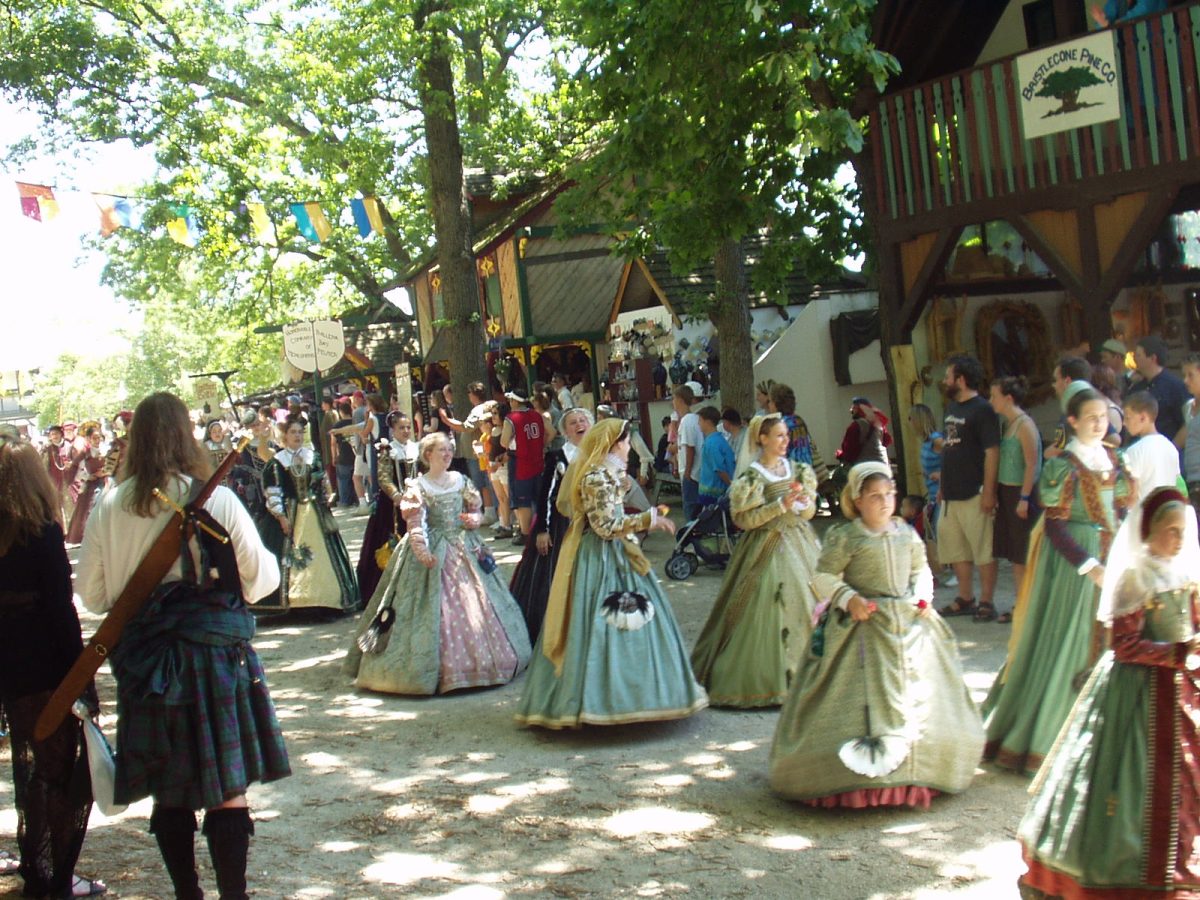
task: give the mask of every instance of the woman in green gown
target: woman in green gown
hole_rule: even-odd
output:
[[[1052,745],[1090,671],[1104,648],[1104,631],[1095,618],[1105,560],[1131,495],[1131,482],[1116,452],[1100,443],[1108,428],[1108,406],[1101,394],[1085,388],[1072,395],[1067,407],[1068,421],[1075,433],[1060,456],[1046,461],[1039,482],[1039,499],[1044,511],[1041,526],[1032,536],[1024,581],[1018,593],[1009,655],[984,704],[986,736],[984,759],[1017,772],[1035,773]]]
[[[757,417],[751,421],[745,446],[748,451],[730,489],[730,509],[735,524],[745,531],[732,556],[719,594],[690,658],[698,681],[705,687],[714,706],[750,707],[777,706],[783,702],[788,687],[809,647],[815,601],[811,584],[821,546],[809,522],[815,512],[817,481],[811,466],[787,460],[788,429],[779,416]]]
[[[404,485],[398,511],[405,523],[405,535],[388,562],[378,586],[361,619],[343,667],[358,688],[396,694],[433,695],[462,689],[507,684],[528,664],[531,652],[523,617],[478,533],[482,518],[482,496],[467,477],[449,469],[454,454],[453,445],[444,432],[430,432],[418,444],[418,456],[423,472]]]
[[[1122,569],[1114,591],[1107,581],[1099,615],[1102,624],[1111,624],[1113,646],[1095,666],[1032,789],[1033,796],[1018,831],[1028,872],[1021,880],[1022,896],[1079,898],[1200,897],[1200,735],[1197,728],[1200,658],[1195,647],[1199,620],[1200,560],[1195,517],[1185,496],[1174,488],[1160,488],[1133,514],[1142,545]]]
[[[542,629],[527,676],[516,719],[518,723],[554,729],[684,718],[707,706],[707,695],[695,681],[671,607],[633,535],[645,530],[675,531],[664,506],[631,517],[623,511],[624,477],[629,447],[629,422],[614,417],[597,423],[587,432],[563,478],[556,505],[572,521],[562,543]]]
[[[895,512],[895,488],[889,465],[866,461],[851,468],[841,502],[848,521],[828,531],[813,580],[820,595],[829,599],[813,637],[811,650],[797,674],[782,709],[770,754],[769,784],[778,794],[821,807],[928,806],[935,795],[963,791],[972,779],[983,746],[980,716],[964,683],[953,633],[928,603],[934,590],[922,540]]]

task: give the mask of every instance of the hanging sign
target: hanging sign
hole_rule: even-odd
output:
[[[328,369],[337,364],[345,354],[345,342],[343,326],[339,320],[322,320],[317,321],[292,323],[283,327],[285,357],[293,366],[305,372]]]
[[[1026,140],[1068,130],[1120,119],[1121,82],[1114,31],[1105,30],[1077,40],[1040,49],[1017,57],[1015,67],[1023,131]]]

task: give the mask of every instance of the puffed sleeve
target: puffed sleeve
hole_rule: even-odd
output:
[[[227,531],[236,556],[238,569],[244,599],[249,603],[254,603],[270,594],[279,586],[280,572],[277,557],[265,547],[249,513],[234,493],[220,485],[205,503],[205,507]]]
[[[469,528],[478,528],[482,522],[483,515],[482,508],[483,504],[480,492],[468,478],[462,475],[464,484],[462,492],[465,516],[469,517],[469,521],[463,523]]]
[[[262,478],[267,509],[273,515],[278,516],[285,514],[282,478],[286,476],[279,461],[272,458],[263,469]]]
[[[385,497],[394,501],[400,488],[396,483],[394,464],[390,447],[386,449],[381,449],[377,469],[377,475],[380,488]]]
[[[804,519],[809,520],[814,517],[817,509],[817,493],[818,481],[813,467],[805,463],[793,463],[793,481],[800,484],[804,490],[801,500],[802,506],[798,514]]]
[[[857,592],[842,580],[842,576],[852,557],[851,536],[850,529],[854,523],[843,523],[829,530],[824,540],[813,579],[814,586],[819,597],[823,598],[828,597],[839,609],[846,609],[849,601]]]
[[[1146,612],[1144,607],[1137,607],[1132,612],[1114,618],[1112,628],[1112,647],[1115,659],[1122,663],[1183,669],[1190,649],[1188,643],[1159,642],[1142,638]]]
[[[1068,507],[1074,485],[1074,467],[1068,460],[1061,456],[1045,460],[1038,484],[1039,503],[1045,509],[1062,506],[1065,502]]]
[[[401,499],[399,509],[406,526],[408,544],[416,558],[423,563],[428,561],[431,555],[428,550],[427,538],[425,532],[425,500],[416,479],[412,479],[407,484]]]
[[[735,524],[744,531],[760,527],[783,513],[784,509],[781,499],[766,505],[764,498],[765,483],[760,474],[752,468],[747,470],[735,479],[730,489],[730,509]]]
[[[649,529],[654,522],[656,513],[652,509],[634,516],[625,516],[623,506],[623,497],[618,479],[602,469],[593,469],[583,476],[580,487],[583,508],[590,527],[601,539],[608,540],[622,538],[630,534]]]

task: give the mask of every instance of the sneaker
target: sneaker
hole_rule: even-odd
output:
[[[496,525],[492,530],[493,534],[492,535],[493,539],[500,539],[511,538],[513,535],[513,531],[510,527]]]
[[[524,546],[527,540],[527,536],[522,534],[518,531],[514,533],[512,541],[513,546]]]
[[[498,523],[498,517],[496,511],[489,507],[485,512],[481,524],[486,526],[490,526]]]

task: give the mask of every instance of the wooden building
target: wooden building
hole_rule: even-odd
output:
[[[870,111],[871,196],[886,343],[895,376],[895,411],[902,422],[912,402],[936,402],[938,366],[951,351],[968,351],[983,359],[991,376],[1022,371],[1045,399],[1055,353],[1087,343],[1093,351],[1114,334],[1129,344],[1150,331],[1167,338],[1175,365],[1184,351],[1200,348],[1196,297],[1200,281],[1200,2],[1178,2],[1156,14],[1097,31],[1082,0],[1012,0],[1003,4],[881,3],[880,20],[906,13],[904,34],[889,47],[887,29],[877,29],[877,41],[912,65]],[[1053,95],[1062,105],[1033,117],[1029,101]],[[1060,63],[1083,70],[1051,84],[1047,73]],[[1099,120],[1065,128],[1085,106],[1095,106]],[[905,456],[910,479],[916,471],[917,443],[910,433]],[[928,25],[927,48],[918,52],[911,33]],[[1073,77],[1092,94],[1058,89]],[[1104,90],[1117,101],[1110,114],[1102,111]]]

